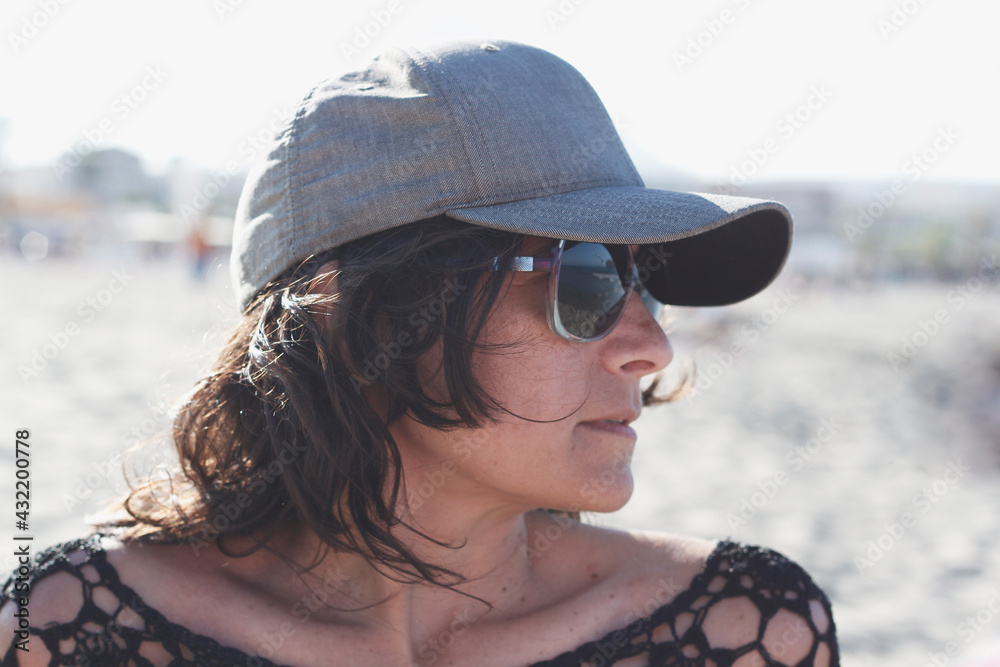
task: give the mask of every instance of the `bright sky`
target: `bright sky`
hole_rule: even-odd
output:
[[[835,3],[797,0],[713,0],[706,2],[603,0],[386,0],[318,2],[299,0],[173,0],[164,3],[125,0],[4,0],[0,15],[0,117],[7,120],[0,152],[8,169],[46,163],[89,134],[105,146],[122,146],[140,153],[154,171],[178,155],[212,168],[251,157],[245,141],[321,79],[360,67],[383,48],[399,43],[462,37],[523,41],[551,50],[581,69],[601,96],[643,171],[656,162],[712,180],[726,180],[754,154],[762,164],[744,167],[751,181],[780,178],[894,178],[903,174],[912,155],[930,151],[925,178],[1000,181],[1000,39],[1000,3],[987,0],[841,0]],[[344,51],[367,26],[374,36],[351,58]]]

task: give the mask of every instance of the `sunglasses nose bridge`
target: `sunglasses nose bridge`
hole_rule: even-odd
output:
[[[658,301],[646,288],[642,281],[638,266],[634,261],[634,255],[633,255],[632,278],[631,288],[636,292],[646,308],[655,320],[659,321],[663,310],[663,304]]]
[[[632,278],[630,288],[634,291],[645,300],[645,299],[649,293],[642,281],[638,265],[633,262],[631,276]],[[649,298],[653,298],[650,295]]]
[[[641,294],[644,288],[639,271],[638,266],[634,262],[634,258],[632,262],[631,281],[631,288],[637,292],[637,293]]]

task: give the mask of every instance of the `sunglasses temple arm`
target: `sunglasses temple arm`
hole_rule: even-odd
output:
[[[519,272],[540,272],[550,270],[554,265],[554,258],[550,257],[512,257],[505,270]],[[501,258],[496,257],[493,263],[493,270],[500,270],[500,262]]]

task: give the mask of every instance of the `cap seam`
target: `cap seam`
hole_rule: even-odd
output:
[[[443,89],[438,80],[438,73],[432,71],[429,65],[431,61],[423,51],[418,48],[412,48],[413,53],[421,55],[419,60],[412,54],[408,53],[411,62],[422,72],[438,94],[449,116],[450,121],[458,128],[462,127],[454,108],[448,95],[444,94]],[[477,170],[473,168],[474,164],[464,132],[459,130],[458,134],[463,150],[466,164],[474,180],[478,196],[481,199],[486,191]],[[441,65],[442,72],[448,68]]]
[[[469,99],[468,92],[456,78],[444,66],[441,73],[445,77],[449,78],[455,87],[462,94],[463,107],[467,114],[471,118],[476,134],[476,138],[479,146],[486,146],[485,137],[477,115],[472,106],[463,102]],[[473,170],[473,175],[476,179],[479,198],[483,198],[488,190],[480,180],[478,170]],[[498,171],[492,153],[485,150],[485,155],[489,162],[490,172],[494,173]],[[468,157],[469,151],[465,141],[464,132],[459,131]],[[470,164],[476,163],[470,160]],[[461,129],[461,124],[457,126]]]
[[[300,123],[305,114],[306,107],[321,84],[318,84],[312,88],[300,102],[293,118],[289,126],[288,137],[286,144],[286,161],[285,159],[287,195],[289,203],[289,215],[291,222],[291,233],[288,238],[286,250],[289,255],[293,255],[299,239],[299,228],[297,221],[299,210],[298,198],[294,195],[297,191],[294,182],[296,180],[292,164],[298,165],[299,155],[299,144],[297,140],[300,134]],[[287,271],[287,266],[281,268],[281,272]]]

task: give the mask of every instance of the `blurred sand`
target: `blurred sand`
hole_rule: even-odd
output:
[[[853,289],[811,288],[789,275],[750,301],[725,309],[674,309],[675,372],[692,356],[698,359],[704,391],[680,403],[647,412],[637,425],[640,437],[634,460],[636,492],[622,512],[587,518],[611,526],[687,533],[711,539],[726,537],[775,548],[803,565],[833,600],[845,665],[925,665],[951,641],[962,653],[947,664],[961,664],[989,651],[1000,636],[1000,621],[987,607],[1000,585],[1000,334],[1000,289],[995,278],[958,308],[950,285],[884,285]],[[11,444],[15,428],[32,429],[33,530],[37,549],[85,532],[84,517],[121,484],[119,454],[138,436],[147,437],[169,423],[162,406],[185,392],[221,342],[224,326],[236,321],[225,264],[215,264],[205,285],[194,282],[186,265],[120,259],[25,262],[4,256],[0,261],[2,291],[3,433]],[[886,356],[943,308],[949,319],[897,373]],[[29,366],[35,353],[52,352],[70,322],[80,327],[37,376],[22,381],[17,367]],[[3,448],[2,497],[13,498],[12,446]],[[898,539],[886,532],[906,511],[915,518]],[[880,541],[887,549],[860,572],[858,562]],[[781,288],[791,295],[784,313],[771,310]],[[745,343],[745,350],[730,360],[720,356],[735,341]],[[129,284],[115,295],[114,272],[124,270]],[[143,460],[149,466],[159,455],[151,451]],[[978,630],[965,622],[979,613]],[[3,557],[4,570],[14,567],[10,556]],[[0,538],[13,532],[5,520]],[[931,496],[913,500],[925,487]]]

